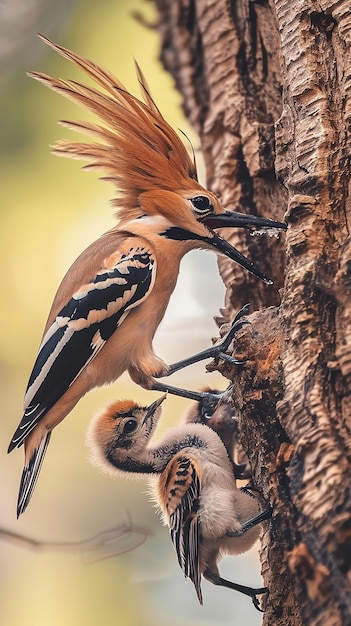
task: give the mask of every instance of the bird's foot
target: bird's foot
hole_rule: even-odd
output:
[[[264,594],[269,593],[269,591],[268,587],[262,587],[264,588],[254,589],[252,590],[255,592],[251,597],[253,603],[256,609],[260,612],[264,613],[264,609],[261,608],[259,600],[256,595],[260,595]]]
[[[248,313],[250,304],[246,304],[238,311],[233,321],[230,329],[225,338],[216,344],[198,353],[168,366],[167,372],[163,372],[160,374],[155,374],[154,377],[159,378],[170,375],[183,368],[206,359],[212,358],[216,361],[221,359],[234,365],[242,365],[246,360],[240,360],[227,354],[226,351],[229,347],[236,333],[241,329],[243,325],[249,323],[248,321],[241,318]]]
[[[240,537],[255,526],[263,521],[270,519],[272,516],[272,512],[273,510],[271,506],[268,507],[255,516],[244,522],[239,530],[233,531],[228,531],[225,536],[232,537]]]
[[[238,359],[234,357],[227,354],[226,353],[233,339],[236,334],[244,325],[249,323],[249,321],[241,318],[247,315],[250,307],[250,303],[247,303],[237,312],[232,323],[230,330],[222,341],[218,343],[208,350],[212,350],[213,354],[210,355],[217,361],[221,359],[225,361],[234,365],[241,365],[245,363],[247,359]]]

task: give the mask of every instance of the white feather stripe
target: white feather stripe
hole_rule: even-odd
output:
[[[95,290],[102,290],[114,285],[126,285],[128,284],[126,279],[121,277],[116,277],[110,278],[107,274],[106,280],[98,282],[93,282],[82,286],[79,291],[75,292],[71,298],[75,300],[80,300],[85,297],[91,292]],[[97,274],[96,276],[103,275],[103,272]]]
[[[81,368],[71,382],[69,386],[71,386],[75,381],[81,373],[89,364],[95,357],[102,348],[105,345],[106,341],[102,339],[101,335],[100,330],[98,330],[93,337],[91,342],[92,352],[88,359],[85,362]]]
[[[125,291],[122,296],[113,301],[111,301],[106,304],[106,308],[98,309],[90,309],[88,313],[87,317],[81,317],[77,319],[72,319],[67,322],[67,326],[75,332],[88,328],[94,324],[102,322],[120,311],[122,312],[125,306],[133,297],[137,289],[137,285],[132,285],[130,289]]]
[[[113,302],[108,303],[107,308],[102,310],[93,310],[89,311],[88,318],[82,318],[75,320],[69,320],[69,318],[57,318],[47,333],[42,343],[42,349],[48,340],[58,328],[66,325],[67,330],[55,346],[55,348],[45,362],[43,367],[33,383],[28,389],[24,399],[24,409],[29,406],[31,401],[45,379],[55,361],[59,356],[64,347],[68,344],[74,333],[89,327],[96,323],[100,323],[124,308],[126,304],[135,294],[138,285],[133,285],[130,290],[126,290],[121,298]],[[96,343],[96,334],[91,344],[94,350],[82,367],[76,377],[72,380],[72,384],[79,374],[95,356],[105,343],[100,336],[100,341]],[[133,305],[135,306],[140,303],[138,301]],[[122,312],[122,317],[124,320],[125,316]]]
[[[43,337],[40,345],[38,351],[38,356],[45,345],[57,331],[58,327],[62,327],[66,326],[70,318],[68,316],[64,317],[59,315],[48,329]]]
[[[67,326],[67,329],[64,333],[61,338],[57,343],[53,352],[49,355],[37,377],[35,379],[32,384],[27,390],[24,400],[24,411],[29,406],[32,400],[45,379],[53,364],[64,347],[70,340],[72,336],[74,331]],[[55,321],[53,325],[54,327],[56,324],[56,331],[58,326]]]
[[[101,337],[100,330],[98,330],[92,339],[91,344],[92,349],[93,347],[93,352],[89,358],[84,364],[70,384],[70,387],[80,374],[87,366],[106,343]],[[131,309],[132,309],[139,305],[148,296],[149,292],[152,288],[154,282],[154,278],[150,286],[150,290],[144,294],[144,296],[135,302],[125,307],[123,312],[120,317],[117,325],[117,329],[119,327],[127,316]],[[136,290],[137,286],[135,284],[134,289],[129,290],[133,297]]]
[[[52,339],[61,327],[65,330],[42,367],[38,372],[33,382],[27,390],[24,402],[24,408],[28,407],[48,375],[56,359],[63,358],[61,354],[66,345],[76,332],[89,328],[95,324],[101,324],[116,314],[120,313],[119,319],[116,323],[116,328],[121,324],[128,314],[129,310],[141,304],[149,295],[154,285],[156,273],[156,263],[152,258],[148,268],[151,274],[148,289],[135,302],[131,302],[135,296],[140,283],[131,284],[129,289],[121,289],[122,293],[120,297],[106,303],[106,308],[96,309],[86,308],[88,317],[84,317],[84,301],[79,304],[82,311],[81,318],[73,319],[66,315],[58,315],[55,321],[44,336],[40,348],[39,353],[46,348],[46,344]],[[102,339],[98,340],[96,334],[92,344],[90,343],[91,351],[79,370],[78,374],[74,375],[69,383],[70,387],[82,371],[92,360],[101,349],[106,342]],[[140,266],[145,271],[145,264],[138,264],[138,259],[134,259],[134,266]],[[78,306],[72,310],[72,316],[77,315]],[[133,260],[133,256],[128,262],[130,267]],[[93,291],[89,299],[93,301]],[[98,298],[101,302],[101,290]],[[47,409],[43,404],[43,410]],[[37,422],[38,417],[33,421]],[[28,420],[24,419],[26,424]]]

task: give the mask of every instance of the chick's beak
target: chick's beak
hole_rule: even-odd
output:
[[[241,227],[249,229],[253,227],[258,228],[275,228],[277,229],[286,230],[288,224],[254,215],[235,212],[225,211],[225,212],[217,214],[208,215],[199,220],[209,228]]]
[[[143,424],[144,424],[153,417],[157,409],[167,397],[166,393],[159,398],[150,405],[147,407],[146,414],[143,420]]]

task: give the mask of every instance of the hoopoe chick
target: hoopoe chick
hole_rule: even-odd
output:
[[[93,388],[116,381],[126,370],[136,383],[148,389],[157,389],[196,399],[199,395],[160,383],[154,379],[168,375],[193,362],[214,355],[207,352],[171,365],[166,364],[153,352],[152,343],[154,335],[164,315],[171,295],[176,285],[181,258],[190,250],[200,248],[226,255],[268,284],[272,283],[254,264],[215,232],[216,228],[231,226],[250,228],[286,228],[286,224],[255,216],[225,211],[216,197],[198,183],[195,164],[178,136],[163,118],[151,96],[141,70],[137,68],[143,101],[130,94],[113,74],[90,61],[41,37],[46,44],[84,71],[101,89],[78,82],[56,79],[38,72],[29,75],[55,91],[94,113],[102,123],[63,121],[63,125],[94,138],[93,143],[58,141],[52,150],[56,155],[88,160],[86,168],[96,170],[116,186],[119,197],[112,202],[118,209],[119,223],[88,247],[71,266],[63,280],[54,299],[25,395],[23,416],[9,446],[9,451],[24,444],[25,458],[17,505],[17,515],[23,513],[30,501],[53,429],[69,414],[81,397]]]
[[[206,395],[191,406],[184,415],[183,420],[185,423],[204,424],[216,432],[221,439],[227,451],[228,456],[232,463],[234,474],[236,479],[246,480],[251,478],[251,471],[248,459],[239,441],[238,422],[233,412],[232,407],[228,404],[219,402],[210,406],[206,399]],[[219,390],[208,387],[203,387],[200,391],[205,394],[214,394],[220,396],[221,392]]]
[[[233,589],[251,597],[256,607],[259,608],[257,596],[267,592],[267,588],[251,588],[223,579],[218,571],[218,562],[225,555],[235,555],[249,550],[257,539],[259,534],[258,523],[270,517],[271,509],[259,512],[257,500],[237,488],[231,464],[222,441],[214,431],[202,424],[185,424],[171,428],[165,433],[156,446],[152,439],[162,412],[160,406],[166,396],[164,395],[147,407],[142,407],[131,401],[117,401],[106,408],[93,419],[88,430],[88,443],[91,449],[92,462],[106,471],[127,476],[149,476],[153,496],[159,507],[164,523],[169,527],[170,537],[176,552],[179,564],[185,576],[193,581],[200,604],[202,605],[201,576],[215,584]]]

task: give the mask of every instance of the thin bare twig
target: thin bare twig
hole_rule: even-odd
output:
[[[125,523],[98,533],[91,537],[79,541],[65,542],[41,541],[4,528],[0,526],[0,540],[6,541],[34,551],[43,552],[77,553],[84,554],[91,552],[96,553],[101,552],[102,549],[108,547],[108,553],[88,560],[89,564],[97,561],[126,553],[142,545],[151,534],[151,532],[144,528],[132,524],[129,514],[127,514],[127,519]],[[128,536],[133,534],[138,535],[132,545],[118,547],[114,550],[109,549],[115,541],[124,539]]]

